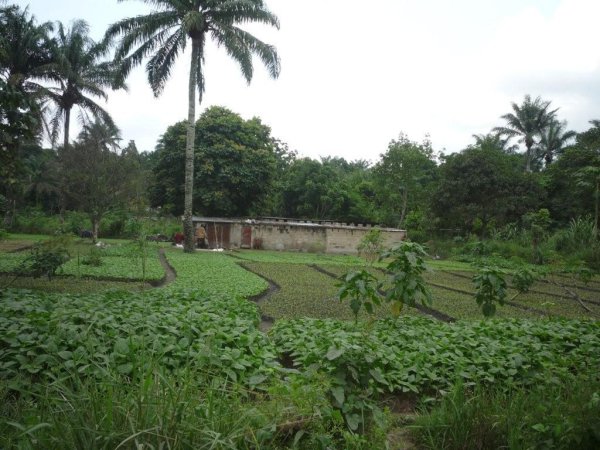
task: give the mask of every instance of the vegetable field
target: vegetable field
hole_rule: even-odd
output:
[[[0,292],[0,393],[1,399],[0,447],[31,447],[58,448],[65,443],[93,448],[186,447],[241,448],[394,448],[393,430],[399,426],[389,406],[390,399],[411,399],[431,407],[460,386],[468,391],[491,387],[501,396],[516,390],[553,389],[579,381],[593,387],[600,370],[600,290],[597,280],[586,283],[565,279],[539,281],[521,295],[509,285],[509,303],[499,307],[495,319],[484,319],[474,299],[473,272],[451,265],[441,266],[425,275],[434,300],[430,308],[453,318],[449,324],[422,310],[407,307],[394,319],[388,306],[381,307],[372,319],[362,312],[357,323],[348,305],[338,300],[339,283],[346,272],[364,267],[379,280],[386,276],[382,265],[368,266],[356,257],[248,251],[230,253],[202,252],[187,255],[174,247],[149,245],[142,259],[127,242],[115,242],[100,255],[101,264],[85,266],[71,258],[53,280],[9,276],[27,256],[27,250],[14,252],[14,245],[6,245],[0,264],[4,286]],[[161,287],[139,286],[144,260],[146,279],[169,279]],[[274,319],[274,326],[267,334],[260,331],[261,316]],[[165,278],[165,271],[174,273],[175,279]],[[90,410],[91,414],[77,414],[78,409]],[[166,262],[160,263],[159,248]],[[219,409],[205,409],[218,403]]]

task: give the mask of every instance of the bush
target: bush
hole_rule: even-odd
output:
[[[376,260],[383,249],[383,237],[379,228],[374,228],[364,235],[359,244],[357,248],[359,255],[372,262]]]
[[[89,253],[81,259],[81,264],[91,266],[98,267],[102,265],[102,251],[95,246],[91,248]]]
[[[70,257],[67,249],[68,241],[68,237],[63,234],[52,239],[35,244],[29,256],[22,262],[17,271],[19,274],[36,278],[47,276],[50,281],[57,271],[64,263],[68,261]]]

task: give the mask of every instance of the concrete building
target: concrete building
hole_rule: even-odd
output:
[[[203,226],[206,231],[206,243],[209,249],[220,248],[231,249],[244,248],[331,253],[352,254],[357,254],[357,247],[361,240],[373,227],[369,225],[359,225],[325,221],[305,221],[293,219],[277,218],[243,219],[207,217],[193,217],[193,222],[195,227]],[[382,233],[385,248],[404,240],[406,234],[405,230],[378,227]]]

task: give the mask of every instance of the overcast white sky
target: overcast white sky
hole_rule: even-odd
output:
[[[589,119],[600,119],[600,49],[600,0],[324,0],[266,0],[267,5],[281,19],[280,31],[253,26],[252,31],[259,37],[276,46],[283,62],[280,78],[272,81],[257,60],[252,84],[247,86],[236,65],[219,49],[210,45],[206,55],[206,92],[200,112],[209,105],[223,105],[247,118],[257,116],[272,128],[272,134],[306,157],[337,156],[375,161],[401,131],[419,142],[429,132],[436,151],[457,152],[473,142],[472,134],[487,133],[492,127],[502,124],[501,115],[510,111],[510,102],[520,102],[526,93],[550,100],[573,130],[587,130]],[[168,126],[186,117],[188,54],[183,54],[161,98],[154,99],[141,66],[129,78],[130,92],[111,93],[106,107],[120,127],[125,142],[134,138],[139,150],[153,150],[157,140]],[[100,40],[108,24],[149,10],[141,1],[91,0],[16,0],[22,6],[28,6],[39,21],[84,19],[90,24],[93,37]]]

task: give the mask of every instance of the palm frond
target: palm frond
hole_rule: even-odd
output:
[[[210,17],[213,22],[224,25],[229,25],[249,23],[260,23],[272,26],[279,29],[280,25],[278,18],[266,8],[262,1],[248,0],[231,0],[220,3],[214,11],[210,11]]]
[[[149,61],[146,66],[146,70],[148,74],[148,80],[155,96],[159,96],[162,92],[166,83],[169,78],[177,56],[184,50],[186,42],[186,36],[183,30],[180,29],[167,38],[163,44]]]
[[[271,77],[277,78],[280,72],[280,60],[276,51],[275,47],[263,42],[248,32],[234,26],[212,31],[212,36],[217,42],[217,44],[222,45],[226,48],[230,56],[239,63],[242,72],[248,83],[251,80],[253,71],[251,54],[256,54],[267,69]]]

